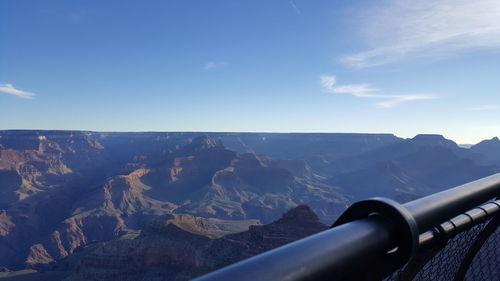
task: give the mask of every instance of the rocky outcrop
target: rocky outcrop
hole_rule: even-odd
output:
[[[28,267],[35,265],[43,264],[47,264],[53,262],[54,258],[47,252],[43,245],[39,244],[36,244],[32,246],[31,245],[29,254],[26,260]]]
[[[317,215],[307,206],[301,205],[284,214],[282,218],[268,225],[260,226],[251,226],[248,231],[240,233],[228,235],[213,241],[205,252],[205,259],[208,263],[210,271],[272,249],[291,242],[327,229],[327,226],[323,224],[319,221]]]
[[[136,239],[109,242],[87,254],[75,268],[72,275],[65,281],[93,280],[97,281],[118,280],[188,280],[196,276],[285,244],[326,229],[328,228],[319,222],[318,218],[308,206],[300,206],[286,213],[281,219],[268,225],[258,226],[251,226],[249,230],[239,233],[224,236],[215,240],[193,232],[197,227],[181,227],[175,222],[168,223],[162,227],[156,226],[148,229]]]
[[[60,154],[46,154],[37,150],[23,151],[17,151],[9,149],[6,150],[0,149],[0,181],[2,181],[2,188],[0,192],[3,196],[0,197],[0,206],[14,203],[18,200],[24,199],[32,195],[42,191],[47,190],[53,185],[60,184],[60,179],[54,177],[66,175],[72,172],[63,162]]]
[[[0,236],[7,236],[12,228],[15,226],[13,222],[11,221],[11,217],[8,215],[6,211],[0,211]]]

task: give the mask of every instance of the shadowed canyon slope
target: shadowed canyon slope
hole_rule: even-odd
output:
[[[78,263],[83,252],[88,253],[92,248],[109,249],[121,243],[159,242],[173,238],[180,247],[170,251],[171,255],[181,255],[182,247],[196,247],[197,243],[214,245],[235,233],[244,231],[251,227],[248,233],[262,228],[253,226],[273,222],[287,211],[302,204],[309,205],[323,223],[330,224],[351,202],[372,196],[383,196],[405,201],[498,172],[498,139],[483,142],[469,149],[460,148],[453,142],[437,135],[420,135],[408,140],[385,134],[271,134],[249,133],[108,133],[73,131],[45,131],[13,130],[0,132],[0,266],[10,270],[30,268],[43,271],[63,261]],[[212,269],[221,257],[211,256],[204,261],[215,263],[195,266],[202,272]],[[233,261],[260,251],[255,243]],[[193,241],[179,242],[178,231],[188,232]],[[167,230],[164,236],[152,235],[159,223]],[[103,247],[96,245],[111,240]],[[159,269],[165,278],[169,274]]]
[[[299,206],[284,214],[282,218],[270,224],[262,226],[251,226],[249,230],[239,233],[227,235],[217,239],[209,239],[205,236],[188,231],[172,223],[165,225],[157,225],[148,228],[138,237],[132,240],[112,241],[89,251],[74,268],[72,275],[64,280],[69,281],[97,280],[101,281],[114,280],[157,280],[154,276],[170,276],[160,280],[186,280],[238,261],[327,229],[327,226],[319,222],[318,218],[308,206]],[[108,265],[102,268],[102,264]]]

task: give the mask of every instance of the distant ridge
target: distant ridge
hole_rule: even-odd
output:
[[[475,152],[480,153],[486,156],[489,160],[496,161],[500,161],[500,139],[497,137],[495,137],[489,140],[484,140],[477,144],[472,146],[470,149]]]

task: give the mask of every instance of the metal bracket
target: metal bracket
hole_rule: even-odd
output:
[[[386,221],[391,233],[393,233],[395,243],[393,251],[389,251],[384,258],[373,265],[374,269],[378,274],[376,279],[374,275],[367,276],[368,280],[384,279],[387,276],[410,260],[410,258],[416,254],[419,243],[419,230],[416,222],[410,212],[400,204],[391,199],[375,197],[370,199],[358,202],[350,206],[339,218],[332,226],[333,227],[349,222],[371,216],[375,216],[380,217]],[[359,281],[365,278],[359,277]]]

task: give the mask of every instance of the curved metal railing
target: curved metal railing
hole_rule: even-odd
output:
[[[494,251],[500,251],[499,243],[491,239],[492,235],[499,236],[497,231],[500,219],[500,173],[491,176],[412,201],[401,205],[389,199],[375,198],[355,203],[345,212],[330,229],[242,261],[195,279],[197,281],[245,280],[253,281],[298,280],[397,280],[405,281],[418,280],[465,280],[471,276],[476,257],[480,254],[484,256],[483,249],[492,240],[495,247]],[[472,276],[472,280],[500,280],[498,265],[489,266],[495,279],[479,279]],[[459,253],[453,252],[454,243],[462,244]],[[444,267],[448,272],[443,274],[439,267]],[[486,261],[491,258],[486,253]]]

